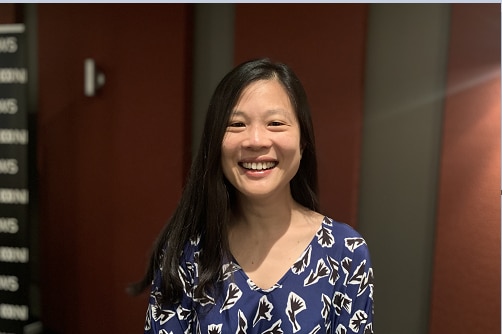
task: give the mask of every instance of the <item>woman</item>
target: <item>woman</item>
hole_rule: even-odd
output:
[[[226,75],[215,90],[209,106],[200,148],[193,164],[179,205],[157,241],[146,276],[134,289],[138,293],[152,283],[151,292],[144,333],[372,333],[373,293],[373,277],[368,250],[364,240],[351,228],[318,213],[316,157],[312,122],[305,92],[297,77],[286,65],[260,59],[242,64]]]

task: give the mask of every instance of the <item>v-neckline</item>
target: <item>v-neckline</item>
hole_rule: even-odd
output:
[[[319,233],[322,229],[327,216],[323,216],[322,220],[313,236],[302,252],[292,264],[277,281],[271,286],[267,288],[260,287],[252,280],[248,274],[240,265],[233,255],[231,255],[231,259],[232,263],[238,267],[238,272],[243,276],[250,286],[254,291],[258,291],[264,293],[269,293],[278,288],[282,286],[282,284],[291,274],[295,265],[305,256],[305,254],[312,246],[316,242]]]

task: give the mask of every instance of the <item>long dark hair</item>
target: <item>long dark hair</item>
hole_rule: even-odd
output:
[[[179,204],[155,243],[148,268],[143,280],[132,286],[130,292],[137,295],[151,284],[155,272],[160,271],[163,283],[160,287],[164,302],[173,303],[178,301],[183,291],[183,286],[178,273],[180,258],[187,242],[193,238],[200,238],[201,251],[199,255],[199,280],[195,292],[195,297],[201,297],[209,291],[215,289],[215,284],[220,276],[222,260],[230,256],[227,235],[227,228],[235,200],[235,189],[224,177],[221,164],[221,147],[230,115],[242,92],[250,83],[260,80],[275,79],[281,83],[287,92],[297,116],[300,127],[300,142],[303,152],[298,172],[290,182],[293,200],[312,210],[318,211],[317,186],[317,166],[313,126],[307,99],[304,89],[294,72],[285,64],[272,62],[268,59],[259,59],[246,62],[236,67],[221,80],[212,97],[208,108],[203,132],[198,152],[192,164]]]

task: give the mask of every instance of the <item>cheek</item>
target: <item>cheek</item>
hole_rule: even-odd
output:
[[[221,150],[222,161],[223,163],[232,156],[232,147],[228,145],[228,142],[224,142],[222,145]]]
[[[228,179],[230,171],[232,168],[234,164],[234,157],[235,153],[232,147],[227,140],[222,144],[221,151],[221,161],[222,169],[224,174]]]
[[[282,138],[280,142],[280,146],[283,152],[288,155],[296,158],[297,156],[301,157],[302,151],[301,145],[300,141],[297,136],[287,136],[289,137]]]
[[[236,141],[235,134],[227,133],[224,137],[222,141],[222,147],[221,145],[222,151],[222,152],[229,151],[230,151],[235,148],[236,144]]]
[[[239,144],[239,138],[234,134],[227,134],[224,138],[222,142],[221,150],[222,158],[231,158],[235,159],[236,156],[239,152],[240,145]]]

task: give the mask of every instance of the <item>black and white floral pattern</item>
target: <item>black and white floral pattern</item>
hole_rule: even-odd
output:
[[[163,306],[159,303],[161,278],[157,275],[154,279],[144,329],[146,334],[195,333],[213,334],[224,333],[244,333],[271,334],[296,333],[373,334],[373,299],[374,289],[373,272],[367,246],[365,240],[349,226],[325,217],[314,238],[299,258],[279,281],[269,289],[261,289],[252,281],[234,260],[222,264],[221,280],[223,287],[223,295],[194,299],[193,293],[198,281],[198,266],[197,261],[200,250],[200,238],[192,239],[185,248],[179,271],[185,291],[182,299],[178,305]]]

